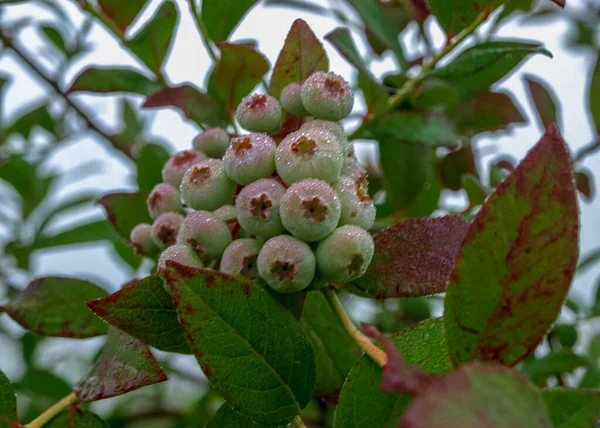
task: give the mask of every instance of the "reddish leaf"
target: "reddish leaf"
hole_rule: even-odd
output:
[[[0,428],[19,427],[21,426],[17,423],[17,403],[13,387],[9,379],[0,370]]]
[[[98,201],[104,208],[107,214],[108,220],[117,232],[124,240],[129,241],[131,231],[137,224],[144,223],[152,223],[146,204],[146,195],[137,191],[136,193],[115,193],[106,195]]]
[[[557,119],[557,98],[552,88],[547,86],[544,82],[530,75],[526,75],[525,78],[530,93],[543,126],[545,128],[549,127],[552,123],[560,123]]]
[[[564,8],[566,5],[566,0],[550,0],[553,2],[559,6],[559,7]]]
[[[592,200],[594,196],[593,179],[593,174],[591,171],[584,169],[580,169],[575,173],[575,177],[577,189],[585,198],[588,201]]]
[[[444,318],[450,356],[457,365],[477,359],[499,361],[506,365],[514,365],[534,350],[555,320],[568,292],[578,258],[578,214],[575,185],[568,150],[555,125],[551,125],[540,141],[529,153],[522,162],[497,188],[484,204],[469,228],[449,281]]]
[[[129,25],[131,24],[138,14],[144,7],[148,0],[129,0],[125,2],[118,0],[98,0],[98,4],[104,14],[118,26],[122,31],[124,33]]]
[[[78,382],[74,389],[80,399],[87,402],[113,397],[150,385],[166,381],[167,377],[153,356],[147,345],[119,330],[111,327],[108,334],[106,343],[100,357],[86,376]]]
[[[523,375],[506,367],[479,363],[475,363],[462,367],[441,378],[423,393],[416,396],[401,419],[399,426],[409,428],[509,428],[522,427],[549,428],[553,426],[540,391],[531,385]]]
[[[270,93],[278,99],[282,89],[287,85],[294,82],[302,82],[313,73],[317,71],[328,71],[329,67],[329,61],[323,46],[305,21],[297,18],[294,22],[287,36],[283,47],[275,64],[271,78],[270,87]]]
[[[446,216],[446,217],[413,219],[402,222],[375,235],[375,254],[368,270],[362,278],[349,284],[349,291],[362,295],[379,299],[406,296],[421,296],[445,291],[448,278],[452,269],[468,224],[461,216]]]
[[[221,51],[221,57],[218,62],[215,69],[214,83],[215,89],[221,100],[226,104],[228,112],[233,113],[237,107],[238,103],[260,82],[262,78],[269,70],[269,63],[263,55],[254,49],[244,45],[228,43],[219,43],[218,45]]]
[[[44,277],[36,279],[28,285],[29,286],[3,307],[4,311],[24,328],[32,332],[42,336],[77,338],[86,338],[106,334],[107,326],[89,310],[85,304],[89,300],[106,296],[107,292],[96,285],[86,281],[73,278],[57,277]]]
[[[147,98],[143,106],[147,108],[172,106],[180,109],[187,118],[201,125],[216,126],[220,126],[227,123],[227,115],[223,105],[212,97],[199,91],[188,84],[184,84],[176,87],[166,88],[151,95]]]
[[[472,147],[467,146],[448,153],[442,160],[440,164],[440,173],[443,184],[448,188],[456,191],[462,189],[461,178],[463,175],[468,173],[475,174],[475,165]]]

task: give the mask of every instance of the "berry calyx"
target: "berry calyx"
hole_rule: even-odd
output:
[[[208,159],[200,163],[194,165],[187,170],[182,180],[180,187],[181,196],[186,204],[190,207],[199,210],[214,210],[222,206],[231,202],[237,188],[236,184],[227,175],[223,163],[220,159]]]
[[[181,225],[184,219],[184,216],[180,214],[172,212],[164,213],[158,216],[152,225],[151,235],[154,242],[160,249],[162,249],[175,244]]]
[[[179,152],[172,156],[165,164],[162,170],[162,175],[163,181],[177,188],[179,188],[182,179],[186,171],[193,165],[207,159],[203,153],[191,150],[187,150],[185,151]]]
[[[236,206],[237,218],[240,225],[245,231],[253,235],[265,238],[269,238],[283,233],[284,229],[280,216],[279,208],[281,199],[286,192],[285,188],[277,181],[273,179],[262,179],[254,182],[243,188],[238,195],[236,199]]]
[[[300,130],[304,130],[315,129],[322,132],[327,132],[331,133],[338,142],[343,149],[347,156],[352,149],[352,143],[350,143],[346,134],[343,128],[339,123],[325,120],[315,119],[305,123],[301,126]]]
[[[130,245],[134,250],[136,254],[150,255],[158,250],[158,248],[152,238],[152,227],[150,224],[142,223],[135,226],[132,230],[130,234]]]
[[[194,150],[201,152],[212,158],[219,158],[224,154],[230,142],[230,138],[226,131],[221,128],[209,128],[199,134],[193,141],[193,146]]]
[[[232,241],[232,236],[227,224],[208,211],[199,210],[189,214],[182,223],[177,239],[177,244],[187,245],[196,253],[198,257],[204,260],[211,260],[218,259],[223,253],[225,249]]]
[[[354,102],[354,98],[353,93],[348,83],[340,76],[333,73],[315,72],[305,80],[302,86],[301,93],[302,102],[307,111],[312,115],[320,119],[335,121],[340,120],[349,115],[352,109]]]
[[[178,189],[169,184],[165,183],[157,184],[150,193],[147,199],[147,207],[151,218],[156,218],[161,214],[167,212],[176,212],[182,210],[181,199]]]
[[[258,277],[257,259],[261,246],[257,240],[253,239],[237,239],[232,242],[225,250],[221,259],[220,271],[230,275],[240,275],[249,279],[254,279]]]
[[[263,132],[270,133],[275,131],[279,128],[282,117],[282,110],[278,101],[273,97],[269,95],[261,95],[255,94],[244,98],[237,108],[236,113],[236,118],[242,127],[252,132]]]
[[[304,106],[302,102],[301,94],[302,84],[297,82],[289,84],[282,89],[280,97],[280,103],[284,110],[292,114],[300,117],[309,115],[309,113]]]
[[[251,133],[251,134],[233,139],[224,156],[223,161],[227,175],[235,182],[242,185],[246,185],[259,179],[269,177],[275,170],[275,166],[274,155],[277,147],[273,139],[264,133]]]

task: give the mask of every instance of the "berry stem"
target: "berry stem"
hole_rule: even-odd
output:
[[[296,428],[307,428],[307,426],[299,415],[297,415],[293,420],[293,426]]]
[[[356,327],[350,319],[344,309],[342,304],[335,293],[332,289],[328,288],[324,290],[325,296],[336,315],[348,333],[355,341],[381,368],[387,364],[387,354],[370,341],[371,340],[358,329]]]
[[[58,414],[68,407],[78,402],[79,399],[74,392],[71,393],[52,406],[45,411],[39,416],[31,422],[24,427],[26,428],[41,428]]]
[[[480,24],[484,22],[489,15],[489,11],[482,11],[471,24],[467,27],[452,41],[446,44],[446,46],[426,64],[422,67],[417,76],[409,80],[402,86],[398,92],[389,98],[386,109],[379,115],[366,118],[356,130],[349,135],[350,140],[358,138],[366,128],[372,125],[375,121],[403,103],[412,92],[416,85],[424,78],[425,74],[435,67],[438,62],[451,52],[477,29]]]

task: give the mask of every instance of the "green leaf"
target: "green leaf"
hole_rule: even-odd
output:
[[[469,226],[461,216],[433,217],[407,220],[374,235],[375,251],[371,264],[363,277],[347,285],[347,290],[358,294],[378,299],[398,297],[421,296],[445,291],[448,278],[451,272],[463,238]]]
[[[86,301],[108,295],[105,290],[90,282],[73,278],[59,277],[43,277],[33,281],[16,297],[4,306],[5,312],[24,328],[39,335],[46,336],[77,338],[86,338],[106,334],[107,326],[87,308]]]
[[[282,89],[290,83],[299,82],[303,81],[316,71],[328,71],[329,67],[329,60],[322,44],[304,20],[296,18],[287,36],[283,47],[279,54],[272,73],[270,84],[270,92],[274,97],[279,98]]]
[[[576,369],[582,367],[587,367],[589,363],[588,359],[575,353],[569,349],[563,349],[551,353],[543,357],[524,363],[522,370],[534,383],[540,386],[545,386],[548,378],[555,375],[559,375],[565,373],[571,373]]]
[[[550,415],[554,428],[569,428],[592,427],[597,423],[600,416],[600,392],[598,391],[557,388],[543,391],[542,394]]]
[[[580,261],[577,266],[577,273],[578,275],[582,273],[595,266],[600,260],[600,247],[593,250],[582,257]]]
[[[49,113],[49,105],[45,103],[23,113],[19,112],[17,115],[18,118],[7,128],[7,135],[14,133],[20,134],[24,138],[28,140],[31,136],[32,131],[37,127],[39,127],[47,131],[52,134],[54,134],[55,128],[55,123]]]
[[[243,18],[248,12],[257,2],[257,0],[203,0],[201,15],[211,40],[216,41],[225,41]]]
[[[593,176],[594,178],[593,172],[584,168],[579,168],[575,173],[576,186],[579,193],[583,196],[585,200],[590,201],[594,198]]]
[[[120,30],[124,33],[136,17],[146,4],[148,0],[129,0],[125,2],[118,0],[98,0],[98,4],[105,15],[117,25]]]
[[[152,71],[158,76],[162,75],[161,68],[170,48],[171,42],[178,19],[177,10],[174,4],[170,0],[165,2],[151,19],[133,38],[125,42],[125,46],[132,52]]]
[[[147,195],[143,193],[138,192],[134,193],[115,193],[107,195],[101,198],[99,202],[106,211],[108,220],[120,236],[129,242],[131,230],[138,224],[143,223],[152,223],[147,207],[146,202]]]
[[[269,71],[269,63],[265,57],[260,53],[252,48],[244,45],[228,43],[219,43],[219,47],[221,51],[221,57],[216,65],[214,81],[215,88],[220,98],[227,105],[227,110],[231,113],[235,112],[238,104],[261,80],[264,75]]]
[[[186,117],[200,125],[217,126],[222,126],[227,124],[227,113],[223,104],[205,93],[200,92],[196,89],[188,84],[184,84],[176,87],[166,88],[159,91],[149,96],[143,105],[144,108],[163,107],[171,106],[180,109]]]
[[[369,69],[365,64],[362,57],[357,48],[352,38],[352,36],[348,28],[342,27],[338,27],[323,37],[330,42],[335,47],[337,51],[362,73],[374,80],[375,80]]]
[[[66,428],[64,427],[73,428],[110,428],[107,422],[106,422],[93,412],[82,410],[78,408],[63,411],[43,427],[46,428]]]
[[[63,379],[50,372],[36,369],[30,367],[21,380],[18,385],[19,389],[26,389],[28,392],[45,397],[49,397],[55,401],[58,401],[70,393],[72,389],[68,383]]]
[[[147,345],[119,330],[110,326],[108,333],[107,340],[100,357],[91,369],[89,373],[80,380],[73,390],[82,401],[89,402],[117,396],[150,385],[166,381],[167,377],[158,364]]]
[[[110,240],[114,235],[113,231],[109,223],[105,219],[77,226],[71,229],[51,235],[38,238],[35,244],[35,249],[39,249],[87,243],[99,241]]]
[[[355,363],[362,353],[360,349],[349,335],[336,316],[321,291],[313,291],[308,293],[302,317],[302,323],[306,329],[314,351],[316,359],[317,376],[315,394],[331,402],[336,402],[342,386],[346,377]]]
[[[105,93],[124,92],[145,95],[149,95],[159,90],[162,86],[154,80],[147,77],[132,69],[126,68],[100,67],[88,67],[81,72],[74,80],[68,90],[68,93],[82,92]]]
[[[12,385],[10,381],[1,370],[0,373],[0,428],[14,428],[17,421],[17,404],[16,399]]]
[[[56,205],[44,212],[42,216],[40,225],[37,229],[43,232],[45,231],[46,227],[53,219],[60,218],[63,213],[74,208],[83,208],[80,206],[91,206],[97,199],[96,193],[79,192],[61,201]]]
[[[148,345],[167,352],[192,353],[179,323],[175,309],[169,294],[164,288],[162,279],[154,275],[143,279],[130,282],[118,291],[105,297],[87,302],[88,307],[97,315],[110,324],[120,329]]]
[[[368,28],[379,42],[392,50],[403,68],[406,68],[407,62],[403,51],[399,41],[399,33],[391,20],[385,13],[383,9],[377,1],[373,0],[347,0],[358,13]]]
[[[457,191],[462,188],[461,178],[465,174],[471,173],[472,174],[476,173],[475,161],[472,146],[466,146],[457,150],[450,152],[442,158],[440,165],[440,174],[443,184],[448,188]]]
[[[502,3],[503,0],[428,0],[428,4],[432,14],[435,16],[446,33],[448,40],[459,33],[473,22],[481,13],[485,12],[490,13]]]
[[[600,135],[600,99],[597,95],[600,91],[600,55],[598,55],[594,69],[591,77],[591,81],[588,94],[589,109],[594,126],[595,124],[596,133]]]
[[[156,144],[145,144],[140,151],[136,159],[137,173],[137,181],[139,189],[145,193],[150,193],[155,185],[163,182],[161,171],[164,165],[170,157],[169,153],[161,146]]]
[[[48,25],[42,25],[40,28],[46,37],[52,42],[54,46],[62,52],[67,53],[67,46],[60,31],[53,27]]]
[[[364,355],[354,366],[344,384],[335,416],[334,427],[339,428],[367,428],[389,426],[398,426],[397,422],[412,399],[411,394],[387,393],[381,391],[382,369],[369,357]],[[408,363],[415,364],[432,373],[442,374],[451,370],[451,366],[444,343],[443,321],[439,318],[424,321],[396,334],[391,337],[392,342]]]
[[[206,424],[205,428],[276,428],[278,425],[266,425],[255,423],[245,417],[236,411],[225,402],[219,409],[212,419]]]
[[[469,48],[462,52],[450,63],[426,73],[425,78],[434,77],[445,81],[457,87],[463,98],[470,96],[477,92],[488,88],[494,83],[505,76],[519,64],[521,60],[530,55],[540,53],[551,58],[551,53],[536,43],[528,43],[497,40],[479,44]]]
[[[499,361],[506,365],[514,365],[535,349],[557,317],[568,292],[575,269],[578,253],[578,213],[573,175],[568,150],[555,125],[551,127],[508,178],[501,183],[487,200],[469,227],[449,282],[445,303],[445,321],[447,340],[452,360],[457,364],[477,359]]]
[[[555,324],[549,334],[558,339],[562,347],[567,348],[572,348],[576,344],[578,337],[578,331],[576,325],[566,324]]]
[[[552,88],[548,86],[545,82],[531,75],[526,75],[524,78],[540,119],[544,128],[546,128],[553,123],[561,123],[557,118],[557,98],[555,93]]]
[[[256,422],[265,423],[287,423],[309,403],[315,383],[315,360],[311,346],[303,330],[287,309],[281,306],[268,292],[258,285],[238,279],[207,269],[192,269],[170,262],[167,269],[166,276],[175,306],[186,336],[201,367],[213,386],[233,407]]]
[[[442,146],[456,146],[457,138],[453,124],[443,116],[435,114],[426,114],[414,112],[395,112],[377,121],[375,125],[371,130],[375,135],[383,135],[392,136],[405,142],[428,145],[435,147]]]
[[[530,384],[522,375],[515,371],[498,365],[486,364],[476,362],[462,367],[444,377],[414,399],[403,416],[399,425],[414,428],[440,428],[449,426],[464,427],[509,428],[515,427],[542,428],[552,426],[541,392]]]

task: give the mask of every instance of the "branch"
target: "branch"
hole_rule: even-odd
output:
[[[575,162],[579,162],[583,161],[586,157],[592,154],[597,150],[600,149],[600,135],[598,135],[595,139],[595,140],[590,143],[579,150],[575,157]]]
[[[42,71],[40,67],[31,60],[17,44],[15,40],[14,40],[0,28],[0,39],[6,47],[10,48],[18,57],[30,67],[33,72],[49,86],[53,88],[56,93],[64,99],[67,103],[85,122],[88,127],[113,145],[118,150],[125,154],[127,157],[131,158],[131,154],[124,149],[113,136],[111,136],[100,128],[84,110],[76,103],[72,100],[62,91],[57,82],[48,76]]]
[[[218,60],[218,56],[211,43],[211,39],[205,24],[203,18],[199,12],[196,4],[195,0],[191,0],[190,3],[192,15],[194,20],[197,24],[201,34],[201,38],[210,56],[215,64],[216,64]]]
[[[49,408],[39,416],[30,423],[25,426],[25,428],[41,428],[48,422],[65,409],[70,406],[78,402],[79,399],[73,391],[72,393],[60,400],[60,401]]]

